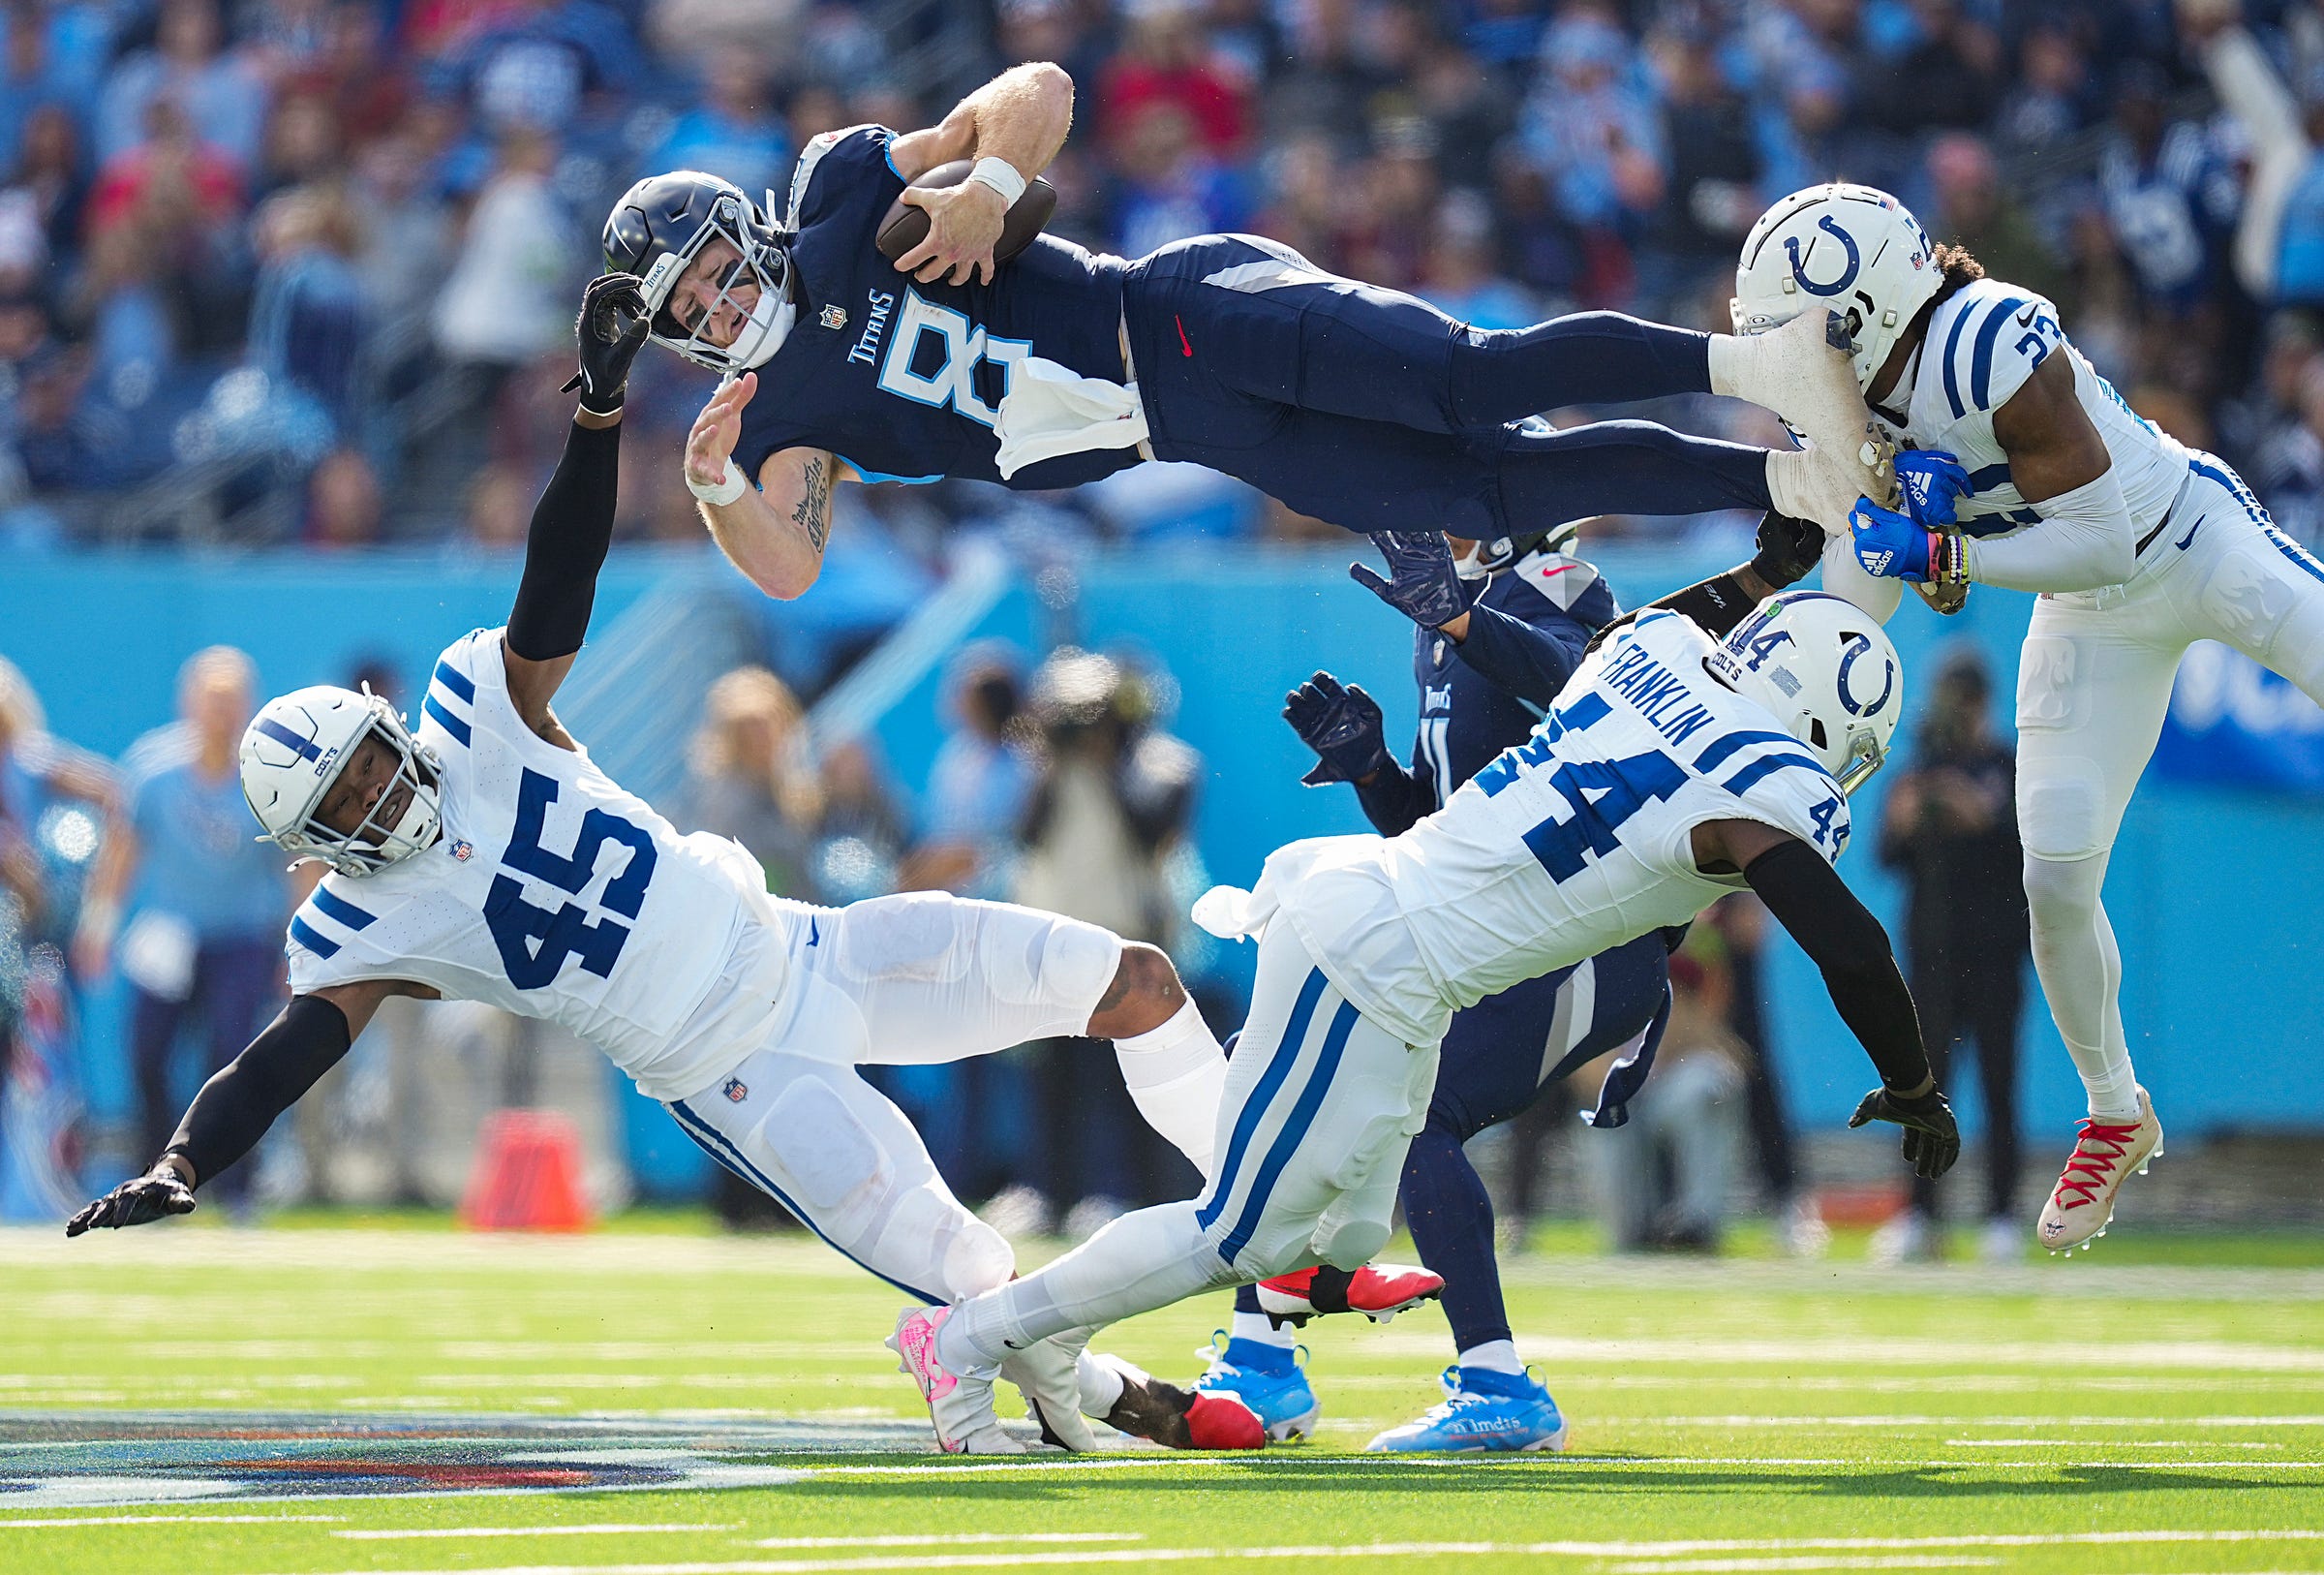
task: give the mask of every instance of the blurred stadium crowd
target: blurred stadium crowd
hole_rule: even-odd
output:
[[[610,199],[639,172],[688,165],[779,192],[805,139],[863,119],[920,126],[999,64],[1047,56],[1080,85],[1077,133],[1055,169],[1061,233],[1130,256],[1189,232],[1238,228],[1274,235],[1330,268],[1415,291],[1485,326],[1599,305],[1720,326],[1735,243],[1770,198],[1839,171],[1896,189],[1941,237],[1969,243],[2000,275],[2051,293],[2077,341],[2143,412],[2242,466],[2294,534],[2314,540],[2324,509],[2324,372],[2310,311],[2324,299],[2324,17],[2299,0],[11,0],[0,100],[0,540],[194,535],[342,545],[446,538],[507,546],[554,449],[569,308]],[[1204,479],[1132,473],[1118,484],[1034,508],[1107,533],[1298,531],[1250,493]],[[631,464],[623,525],[630,537],[700,540],[672,464]],[[669,451],[706,388],[668,356],[649,356],[638,410]],[[949,486],[913,504],[942,522],[1029,507]],[[1697,426],[1738,422],[1734,410],[1693,412]]]

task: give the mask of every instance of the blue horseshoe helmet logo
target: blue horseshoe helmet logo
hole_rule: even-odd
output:
[[[1816,295],[1830,296],[1842,293],[1854,282],[1860,272],[1860,254],[1851,236],[1828,214],[1819,219],[1818,228],[1837,238],[1845,249],[1846,262],[1843,272],[1832,282],[1821,284],[1812,280],[1804,272],[1798,237],[1787,237],[1786,249],[1793,277],[1804,290]]]
[[[1867,635],[1860,633],[1850,636],[1840,662],[1836,683],[1838,697],[1851,715],[1867,717],[1879,714],[1892,697],[1897,670],[1893,663],[1884,662],[1884,684],[1880,695],[1868,705],[1859,704],[1852,695],[1850,683],[1850,671],[1857,658],[1872,649],[1872,643]]]

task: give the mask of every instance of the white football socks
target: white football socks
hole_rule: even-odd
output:
[[[1290,1350],[1296,1345],[1297,1332],[1290,1324],[1277,1329],[1266,1312],[1248,1312],[1238,1311],[1233,1313],[1230,1335],[1234,1340],[1246,1340]]]
[[[1145,1121],[1192,1161],[1207,1180],[1210,1176],[1219,1106],[1228,1073],[1224,1051],[1190,999],[1166,1023],[1146,1033],[1114,1040],[1125,1086]]]
[[[2032,921],[2032,947],[2037,974],[2055,1022],[2084,1082],[2092,1115],[2113,1123],[2137,1119],[2136,1076],[2127,1050],[2118,1001],[2122,968],[2118,944],[2099,897],[2110,855],[2104,853],[2064,863],[2027,855],[2024,872]]]
[[[1512,1340],[1490,1341],[1460,1351],[1456,1361],[1461,1368],[1479,1369],[1521,1376],[1525,1371]]]

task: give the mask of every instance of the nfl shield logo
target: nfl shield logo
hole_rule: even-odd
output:
[[[745,1101],[749,1096],[748,1087],[738,1078],[730,1078],[723,1086],[722,1093],[729,1101],[739,1103]]]
[[[843,327],[848,317],[844,308],[835,303],[822,307],[819,316],[821,324],[828,329],[838,330]]]
[[[457,861],[466,862],[473,856],[474,848],[472,843],[464,839],[454,841],[450,846],[450,852]]]

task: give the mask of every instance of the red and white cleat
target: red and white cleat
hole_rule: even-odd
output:
[[[1303,1270],[1261,1281],[1256,1288],[1261,1307],[1279,1328],[1284,1323],[1301,1327],[1312,1315],[1356,1312],[1377,1323],[1387,1323],[1399,1313],[1438,1297],[1444,1285],[1443,1278],[1423,1268],[1373,1264],[1350,1273],[1326,1267]]]
[[[2137,1088],[2138,1117],[2134,1122],[2113,1123],[2091,1117],[2081,1123],[2076,1146],[2041,1214],[2037,1227],[2038,1244],[2055,1253],[2084,1247],[2104,1233],[2113,1217],[2116,1195],[2129,1173],[2144,1173],[2151,1159],[2162,1154],[2163,1131],[2146,1089]]]

